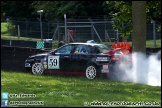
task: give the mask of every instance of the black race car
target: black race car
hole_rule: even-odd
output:
[[[109,74],[114,72],[114,63],[117,63],[115,62],[120,60],[119,59],[117,56],[115,56],[116,53],[120,55],[120,49],[112,49],[106,45],[102,44],[92,43],[70,43],[62,46],[55,50],[51,50],[50,52],[39,54],[33,55],[26,59],[25,64],[25,68],[30,71],[34,74],[42,74],[47,72],[51,73],[69,74],[77,74],[84,75],[89,79],[93,79],[99,77],[103,74]]]

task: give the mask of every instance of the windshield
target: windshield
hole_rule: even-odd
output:
[[[96,46],[98,49],[100,53],[104,53],[110,51],[111,49],[111,47],[107,45],[101,44],[100,45],[96,45]]]

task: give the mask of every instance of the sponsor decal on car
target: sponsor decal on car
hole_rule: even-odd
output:
[[[59,60],[60,56],[48,56],[48,69],[60,69]]]
[[[108,69],[108,65],[103,65],[103,67],[102,65],[103,69]]]
[[[102,65],[102,68],[101,73],[109,73],[108,65]]]
[[[108,58],[106,57],[98,57],[97,56],[96,61],[108,61]]]

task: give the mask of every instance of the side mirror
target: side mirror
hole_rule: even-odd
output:
[[[51,54],[54,55],[55,55],[55,51],[52,51]]]
[[[55,55],[60,55],[60,53],[55,53],[55,51],[51,51],[53,52],[50,54]]]

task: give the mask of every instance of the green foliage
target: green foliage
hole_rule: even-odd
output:
[[[10,24],[9,22],[8,27],[10,30],[13,30],[17,27],[11,23]]]
[[[15,35],[15,32],[17,28],[16,27],[13,23],[8,23],[7,25],[9,34],[12,36],[13,35]]]
[[[8,29],[10,25],[11,29],[12,28],[16,27],[15,26],[7,24],[8,23],[1,23],[1,35],[6,36],[10,36],[12,34],[10,34]]]
[[[1,16],[6,17],[15,17],[19,18],[17,17],[22,18],[26,17],[24,18],[30,18],[31,16],[31,12],[33,11],[33,7],[30,6],[32,2],[33,1],[1,1]]]
[[[106,3],[109,5],[114,5],[114,9],[118,10],[118,12],[114,13],[111,12],[110,15],[112,16],[113,24],[114,29],[118,29],[120,36],[127,39],[129,38],[130,34],[132,31],[132,21],[130,15],[131,17],[131,1],[119,1],[121,2],[117,1],[107,1]]]
[[[9,101],[44,101],[44,105],[37,105],[33,106],[42,107],[84,107],[84,102],[92,102],[96,101],[101,102],[124,102],[142,102],[140,101],[147,102],[156,102],[160,104],[161,104],[161,87],[157,86],[151,86],[142,84],[138,84],[127,82],[123,82],[113,81],[105,79],[100,79],[90,80],[84,77],[61,76],[55,75],[56,76],[42,75],[44,76],[37,75],[33,75],[29,73],[19,72],[11,72],[1,71],[1,92],[7,92],[10,94],[34,94],[37,96],[34,98],[9,98]],[[33,107],[32,105],[29,106]],[[19,106],[21,105],[16,105]]]
[[[48,19],[46,20],[64,19],[63,15],[67,13],[67,18],[79,18],[77,17],[84,18],[89,18],[93,17],[97,18],[99,16],[110,18],[114,21],[113,24],[114,29],[118,29],[119,31],[120,36],[124,38],[129,38],[130,34],[132,31],[132,1],[94,1],[96,2],[88,1],[1,1],[1,16],[4,17],[13,17],[36,18],[39,16],[37,12],[38,10],[42,9],[44,10],[43,14],[43,18]],[[147,17],[147,21],[149,24],[152,20],[159,21],[161,24],[161,1],[147,1],[146,8]],[[160,25],[157,30],[161,32],[161,25]]]
[[[161,26],[162,25],[158,26],[157,31],[161,31]]]
[[[148,17],[148,19],[153,20],[161,20],[161,1],[147,1],[146,10]]]
[[[1,34],[5,32],[7,32],[7,23],[1,23]]]
[[[55,18],[59,19],[63,19],[63,15],[66,14],[67,14],[67,18],[85,17],[84,18],[103,16],[107,16],[107,18],[112,18],[117,17],[112,14],[117,13],[118,15],[118,19],[120,22],[120,27],[122,22],[128,24],[131,22],[131,13],[132,1],[94,1],[96,2],[88,1],[1,1],[1,16],[4,17],[11,17],[32,18],[37,18],[38,16],[37,10],[43,9],[44,10],[43,15],[46,19],[49,19],[54,20]],[[150,20],[161,20],[161,1],[147,1],[146,11],[147,13],[147,18],[150,23]],[[117,25],[113,26],[116,27],[116,26]]]
[[[104,1],[97,1],[93,2],[89,1],[35,1],[32,3],[32,7],[36,8],[35,9],[35,15],[37,10],[42,9],[45,11],[44,14],[45,18],[50,19],[55,19],[53,18],[62,19],[62,21],[64,17],[63,16],[65,13],[67,16],[67,18],[72,18],[85,17],[83,18],[95,17],[99,16],[108,15],[106,14],[112,10],[110,9],[106,9],[108,8],[103,5],[104,3]]]
[[[112,6],[113,4],[115,11],[116,9],[116,13],[113,12],[109,13],[112,18],[113,22],[113,25],[114,29],[118,29],[119,31],[120,36],[124,38],[127,38],[128,39],[133,29],[132,24],[132,1],[106,1],[106,2],[108,6]],[[147,1],[146,9],[147,17],[147,22],[150,23],[151,23],[152,20],[157,20],[161,19],[161,1]],[[158,27],[161,28],[161,26]],[[124,27],[123,25],[124,23]],[[160,30],[159,28],[158,30]]]

